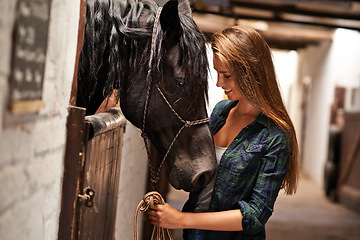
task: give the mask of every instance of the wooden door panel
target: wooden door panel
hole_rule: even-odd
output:
[[[106,112],[90,116],[85,116],[85,109],[74,107],[69,108],[69,115],[67,125],[67,139],[64,164],[64,173],[62,203],[58,239],[63,240],[110,240],[114,239],[120,173],[121,157],[125,120],[121,113],[120,108],[113,108]]]
[[[94,135],[85,143],[84,156],[84,176],[83,189],[89,188],[94,190],[95,194],[92,203],[87,207],[85,203],[80,209],[80,214],[79,239],[114,239],[117,204],[117,200],[119,183],[121,158],[121,151],[123,143],[123,136],[125,120],[119,113],[120,109],[112,109],[110,112],[94,115],[94,119],[90,116],[86,118],[90,135]],[[95,129],[99,125],[103,127]],[[119,116],[122,120],[116,119]]]

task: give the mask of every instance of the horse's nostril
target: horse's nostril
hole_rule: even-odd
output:
[[[201,186],[205,185],[206,181],[206,177],[205,174],[204,174],[200,175],[200,176],[197,181],[197,185],[200,186]]]
[[[211,171],[206,171],[204,172],[203,172],[199,174],[195,177],[193,182],[196,187],[200,187],[201,188],[205,186],[211,181],[211,177],[212,175]]]

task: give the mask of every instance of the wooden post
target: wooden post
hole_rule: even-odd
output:
[[[58,239],[77,240],[77,221],[76,217],[77,201],[81,176],[82,157],[82,153],[84,133],[85,108],[69,107],[69,113],[67,121],[67,135],[64,162],[64,171],[62,192],[61,209],[59,223]]]
[[[70,100],[69,104],[75,106],[76,106],[77,94],[77,85],[78,87],[77,81],[78,67],[78,63],[84,40],[85,25],[86,15],[86,0],[80,0],[80,14],[79,21],[78,36],[78,40],[76,58],[74,72],[72,86]]]

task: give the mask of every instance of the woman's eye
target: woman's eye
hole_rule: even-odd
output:
[[[222,75],[226,78],[230,78],[232,76],[225,74]]]
[[[185,85],[185,79],[181,77],[175,77],[174,81],[175,79],[175,84],[181,87],[184,87]]]

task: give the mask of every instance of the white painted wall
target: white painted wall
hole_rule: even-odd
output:
[[[8,112],[8,98],[12,40],[11,35],[15,17],[15,5],[17,1],[9,0],[1,0],[0,5],[0,129],[0,184],[1,188],[0,195],[0,240],[44,240],[57,239],[60,208],[63,170],[63,159],[65,139],[67,111],[74,68],[78,29],[79,1],[67,0],[52,0],[48,43],[43,90],[43,100],[47,106],[38,113],[15,116]]]
[[[146,192],[146,183],[148,168],[148,164],[145,146],[142,138],[140,135],[141,131],[129,122],[127,122],[124,137],[124,143],[122,151],[122,157],[120,179],[119,193],[117,210],[116,229],[115,235],[117,240],[134,239],[134,226],[133,224],[135,211],[138,204],[143,198]],[[139,211],[138,219],[139,239],[142,239],[142,220],[145,214]]]
[[[343,29],[337,29],[334,34],[334,41],[331,50],[329,54],[330,63],[332,71],[331,77],[335,83],[336,86],[344,87],[346,89],[347,93],[345,101],[345,109],[348,111],[360,111],[360,43],[360,33],[356,31],[352,31]],[[351,96],[351,91],[354,91],[355,96]]]
[[[319,184],[323,184],[323,169],[327,157],[328,137],[330,118],[330,110],[333,98],[334,82],[331,78],[331,67],[329,64],[328,54],[332,45],[326,42],[321,44],[318,46],[313,46],[299,52],[301,60],[300,63],[300,79],[311,82],[309,96],[307,104],[306,115],[304,131],[302,165],[303,171]]]
[[[290,107],[289,107],[291,99],[290,94],[291,96],[291,86],[296,82],[297,78],[297,74],[298,56],[296,51],[281,50],[274,49],[272,52],[274,65],[277,78],[279,87],[281,92],[284,103],[288,111],[290,111]]]
[[[222,100],[227,98],[222,88],[216,86],[217,80],[217,73],[214,68],[213,65],[213,53],[209,44],[207,44],[207,52],[209,64],[209,68],[208,93],[209,99],[207,107],[208,111],[209,116],[210,115],[212,110],[218,102]]]
[[[333,101],[334,90],[337,85],[348,89],[352,88],[356,89],[360,88],[360,49],[360,33],[355,31],[339,29],[334,34],[332,43],[324,42],[317,46],[312,46],[300,51],[299,52],[299,81],[309,81],[311,86],[308,100],[307,117],[305,124],[304,133],[303,160],[302,167],[303,171],[319,184],[323,185],[324,165],[327,158],[330,118],[330,108]],[[360,108],[350,110],[354,110],[360,111]]]

